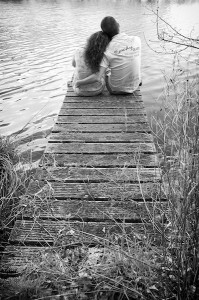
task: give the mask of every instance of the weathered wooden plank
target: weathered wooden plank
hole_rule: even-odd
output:
[[[29,195],[35,196],[36,193],[39,197],[61,199],[77,199],[110,200],[116,200],[120,201],[125,200],[149,200],[157,198],[157,194],[160,189],[160,184],[151,182],[144,183],[114,182],[113,181],[96,183],[90,182],[83,183],[73,182],[68,183],[55,181],[49,182],[41,182],[33,180],[29,187]]]
[[[12,272],[23,273],[24,269],[28,267],[26,266],[34,261],[41,259],[42,255],[43,254],[47,252],[49,253],[53,253],[54,249],[57,249],[54,247],[37,247],[31,246],[33,247],[13,246],[7,246],[4,251],[0,266],[1,273],[7,273]]]
[[[132,199],[134,200],[139,199],[143,199],[143,196],[146,200],[153,198],[159,188],[159,184],[149,183],[144,183],[140,184],[132,183],[125,183],[121,184],[116,182],[116,183],[109,182],[101,183],[80,183],[76,184],[70,183],[52,182],[51,185],[54,192],[54,197],[66,197],[68,194],[68,197],[80,198],[84,197],[85,198],[110,199]]]
[[[1,266],[1,270],[5,270],[5,273],[9,272],[23,273],[27,268],[29,264],[32,270],[33,265],[37,271],[39,269],[36,267],[42,268],[41,262],[47,262],[50,257],[50,261],[57,261],[67,263],[66,258],[74,257],[73,252],[76,251],[76,258],[78,251],[82,258],[83,252],[88,257],[89,247],[85,249],[84,245],[78,245],[74,248],[68,247],[64,245],[68,242],[64,240],[63,247],[57,246],[39,247],[37,246],[25,246],[11,245],[6,247],[4,256],[2,260]],[[120,248],[119,239],[118,240],[103,244],[103,242],[95,248],[98,251],[102,250],[103,255],[106,250],[109,254],[112,250],[116,254],[116,252],[121,253],[125,256],[125,250],[128,258],[129,253],[129,249],[125,243],[125,239],[123,239],[123,243]],[[138,247],[134,241],[131,245],[131,256],[133,253],[137,254]],[[139,241],[142,237],[142,235],[136,236]],[[128,240],[129,244],[131,242]],[[157,247],[155,250],[157,251]]]
[[[145,109],[143,107],[141,108],[117,108],[105,109],[103,108],[89,108],[85,107],[84,109],[68,108],[62,108],[59,113],[59,115],[78,116],[87,116],[91,115],[96,116],[121,116],[125,115],[130,116],[141,115],[145,115],[146,113]]]
[[[39,218],[46,219],[55,219],[68,220],[75,219],[81,221],[93,221],[93,220],[101,222],[107,220],[121,220],[131,222],[141,222],[141,220],[149,221],[151,216],[156,220],[161,218],[161,212],[166,210],[167,202],[147,202],[125,201],[106,201],[76,200],[63,200],[47,199],[44,201],[42,201],[38,197],[34,202],[34,206],[36,209],[36,213],[37,214],[33,215],[30,201],[27,198],[27,203],[25,211],[23,211],[23,218],[35,218],[35,216],[39,216]],[[25,206],[25,197],[22,202]]]
[[[128,101],[118,101],[118,102],[103,100],[105,101],[89,101],[85,103],[83,102],[63,102],[61,109],[65,109],[70,108],[70,109],[74,108],[78,109],[91,108],[97,109],[100,108],[106,109],[117,108],[115,107],[120,108],[124,110],[126,107],[126,109],[129,108],[133,109],[134,108],[143,109],[144,107],[144,106],[143,102],[138,102],[130,100]]]
[[[72,142],[74,143],[48,143],[45,151],[49,153],[75,153],[79,154],[83,153],[87,154],[92,153],[98,154],[103,153],[136,153],[134,152],[141,153],[154,153],[155,151],[155,147],[153,143],[89,143],[78,143]]]
[[[130,132],[132,133],[126,132],[119,132],[121,133],[115,132],[116,133],[108,132],[103,132],[105,133],[97,132],[67,132],[67,130],[64,134],[62,133],[51,133],[49,140],[51,142],[59,141],[62,142],[67,142],[72,141],[81,142],[87,141],[94,142],[98,141],[99,142],[136,142],[134,143],[140,142],[145,143],[149,142],[153,142],[153,138],[151,134],[147,133],[139,132]]]
[[[62,124],[75,123],[88,124],[93,123],[97,124],[98,123],[109,124],[116,123],[120,124],[131,123],[146,123],[147,121],[147,117],[143,115],[139,116],[141,115],[130,116],[130,117],[124,115],[122,116],[61,116],[59,115],[56,122],[57,124],[62,123]]]
[[[41,165],[46,166],[56,166],[56,167],[60,166],[64,167],[65,166],[84,166],[105,167],[122,167],[126,166],[127,167],[144,166],[149,167],[158,166],[158,162],[157,155],[155,154],[137,153],[139,154],[127,154],[123,153],[119,154],[100,154],[96,155],[82,154],[67,154],[45,153],[42,158]]]
[[[33,246],[29,247],[23,246],[18,246],[10,245],[5,248],[2,259],[0,263],[0,267],[1,273],[8,273],[6,274],[13,272],[19,273],[23,273],[29,264],[31,265],[34,261],[34,263],[38,262],[39,263],[42,258],[42,256],[46,253],[54,253],[59,251],[59,249],[60,248],[51,246],[51,247],[38,247]]]
[[[17,220],[14,227],[9,240],[10,242],[21,243],[27,243],[34,242],[48,244],[56,244],[57,243],[69,245],[73,244],[90,243],[95,244],[101,242],[105,239],[109,239],[114,238],[114,236],[118,238],[125,234],[128,235],[129,239],[134,238],[136,234],[145,232],[145,225],[149,231],[152,226],[148,224],[144,225],[141,223],[118,223],[114,222],[110,223],[106,222],[94,222],[64,221],[58,220],[60,221],[36,219],[38,220]]]
[[[79,96],[72,90],[74,89],[69,88],[67,92],[66,98],[69,99],[67,98],[74,97],[84,99],[89,99],[94,98],[93,96]],[[141,98],[141,94],[140,90],[138,90],[132,93],[133,94],[125,95],[118,95],[118,97],[132,97],[136,99]],[[102,97],[111,97],[114,95],[110,95],[110,93],[106,90],[101,94],[96,96],[95,95],[95,99],[100,99]]]
[[[109,91],[106,89],[100,94],[93,97],[94,96],[80,96],[76,94],[73,90],[73,88],[69,88],[65,97],[66,100],[68,97],[68,93],[74,94],[74,97],[81,99],[94,99],[94,98],[98,99],[105,98],[109,98],[113,97],[115,99],[133,98],[133,97],[140,96],[141,94],[140,90],[136,90],[135,92],[127,94],[114,95],[110,95]]]
[[[147,123],[143,123],[127,124],[129,123],[123,124],[80,124],[76,123],[72,124],[68,123],[70,124],[55,124],[52,130],[52,133],[58,132],[62,132],[64,133],[69,131],[72,132],[77,132],[75,131],[82,132],[118,132],[122,133],[129,132],[140,132],[151,133],[151,129]]]
[[[150,182],[159,181],[161,178],[160,168],[128,168],[124,167],[120,168],[92,168],[86,167],[88,168],[72,167],[49,167],[46,169],[40,170],[37,172],[40,179],[53,180],[65,181],[65,182],[73,180],[81,180],[85,182],[88,181],[92,182],[93,181],[114,181],[120,182],[118,181],[127,182]]]
[[[81,97],[79,96],[74,93],[74,92],[72,85],[72,80],[71,80],[67,82],[67,95],[71,92],[73,92],[75,96],[76,95],[77,97]],[[110,96],[110,94],[107,89],[106,86],[105,88],[101,95],[98,96],[100,96],[107,95],[105,96]],[[140,85],[134,92],[133,94],[136,95],[138,94],[141,95],[140,90]]]

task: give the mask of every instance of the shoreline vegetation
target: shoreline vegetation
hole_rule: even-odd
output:
[[[29,164],[30,168],[28,170],[24,167],[23,167],[26,161],[18,152],[16,149],[17,147],[17,143],[9,137],[0,137],[0,242],[0,259],[1,257],[1,253],[4,249],[8,243],[8,239],[16,218],[20,213],[20,197],[26,194],[28,186],[28,184],[33,176],[34,170],[31,170],[31,164],[29,159]]]
[[[15,149],[15,147],[8,137],[0,137],[0,218],[1,222],[0,233],[0,241],[1,239],[0,250],[2,251],[6,245],[9,235],[11,229],[13,225],[13,220],[12,211],[15,206],[16,198],[15,196],[18,190],[17,181],[17,175],[15,170],[15,166],[18,161],[18,155]]]
[[[44,299],[85,300],[89,299],[112,300],[144,299],[148,300],[157,299],[174,300],[199,299],[199,293],[199,157],[199,100],[198,79],[190,80],[182,80],[176,76],[167,83],[161,113],[151,116],[151,126],[162,172],[161,188],[167,201],[160,205],[161,195],[157,195],[153,202],[154,207],[152,215],[149,211],[149,219],[158,236],[157,243],[147,233],[143,236],[138,236],[133,240],[124,232],[119,241],[115,241],[110,236],[109,240],[102,240],[98,247],[89,248],[85,245],[72,249],[65,249],[63,237],[59,236],[59,246],[54,245],[49,252],[43,253],[38,257],[33,256],[23,271],[22,276],[1,280],[5,295],[3,299]],[[25,206],[30,205],[34,210],[34,204],[28,196],[27,188],[31,175],[24,171],[16,172],[16,167],[19,160],[12,144],[8,139],[0,138],[1,220],[1,234],[6,239],[17,215],[22,214]],[[7,244],[4,240],[1,249]],[[157,207],[160,218],[156,216]]]

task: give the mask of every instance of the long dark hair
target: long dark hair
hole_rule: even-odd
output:
[[[86,63],[90,68],[93,73],[95,73],[99,71],[100,65],[101,62],[106,48],[110,41],[110,39],[107,34],[102,31],[98,31],[90,36],[87,42],[86,48],[84,54]]]

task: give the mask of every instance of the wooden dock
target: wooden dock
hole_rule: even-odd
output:
[[[148,212],[154,209],[153,204],[160,178],[160,173],[157,162],[157,156],[141,95],[139,91],[132,95],[124,96],[120,95],[114,96],[104,92],[101,96],[91,97],[79,97],[75,95],[69,83],[68,91],[49,139],[37,176],[37,180],[33,180],[30,185],[29,194],[21,199],[21,212],[17,218],[9,239],[10,245],[6,247],[2,263],[5,274],[15,273],[20,274],[28,263],[34,258],[47,251],[61,246],[67,248],[83,245],[93,246],[111,238],[120,236],[124,231],[132,238],[144,232],[147,226],[150,226]]]

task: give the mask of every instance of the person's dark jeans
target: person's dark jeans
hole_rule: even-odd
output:
[[[105,81],[106,79],[106,84],[107,90],[108,90],[110,94],[117,95],[125,95],[132,94],[132,93],[120,91],[112,91],[112,90],[109,84],[108,80],[108,76],[106,76]],[[142,86],[142,80],[139,85],[140,86]]]

